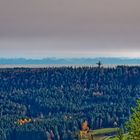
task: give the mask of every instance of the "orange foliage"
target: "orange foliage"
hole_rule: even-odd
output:
[[[82,130],[84,131],[88,131],[89,129],[87,120],[86,122],[85,120],[82,124]]]
[[[31,119],[25,119],[27,118],[23,119],[20,119],[16,122],[20,125],[23,125],[27,123],[31,122]]]

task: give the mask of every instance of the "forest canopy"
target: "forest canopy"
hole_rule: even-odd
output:
[[[93,129],[109,127],[114,127],[114,124],[118,124],[116,125],[121,127],[131,114],[131,109],[135,104],[140,95],[140,67],[136,66],[128,67],[130,66],[118,66],[116,67],[105,68],[93,67],[59,67],[37,68],[1,68],[0,71],[0,139],[3,140],[22,140],[29,139],[44,140],[48,139],[57,140],[73,140],[76,136],[77,131],[81,130],[81,124],[84,119],[88,120],[90,128]]]

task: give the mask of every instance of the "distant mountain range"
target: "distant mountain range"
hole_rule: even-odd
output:
[[[84,64],[86,65],[95,64],[99,61],[101,61],[101,63],[105,64],[109,65],[107,64],[114,65],[112,64],[117,65],[139,65],[140,63],[140,58],[135,59],[123,58],[51,58],[37,59],[33,59],[17,58],[8,59],[6,58],[0,58],[0,65],[39,65],[43,64],[48,65],[56,65],[58,64],[63,65],[67,64],[66,65],[72,64],[70,65],[77,65]]]

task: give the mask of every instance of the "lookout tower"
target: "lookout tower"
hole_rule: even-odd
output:
[[[102,64],[100,60],[99,62],[95,63],[98,65],[98,68],[101,68]]]

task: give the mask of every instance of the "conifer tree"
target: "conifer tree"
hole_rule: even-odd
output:
[[[140,99],[137,100],[137,104],[136,108],[133,108],[132,111],[133,113],[131,117],[126,124],[126,127],[128,131],[129,137],[130,140],[140,140]]]

